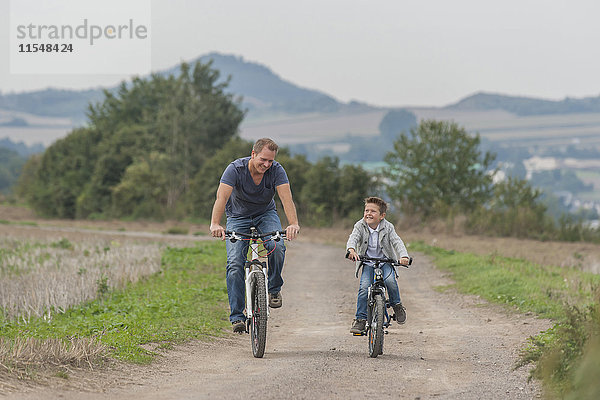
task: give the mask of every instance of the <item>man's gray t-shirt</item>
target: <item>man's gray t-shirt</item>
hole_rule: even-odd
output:
[[[222,175],[220,182],[233,187],[232,193],[226,205],[226,215],[229,217],[254,217],[262,214],[267,211],[275,209],[275,203],[274,198],[276,187],[290,182],[284,169],[278,162],[274,161],[271,167],[266,171],[260,184],[256,185],[253,180],[248,167],[248,162],[251,157],[244,157],[231,162]]]

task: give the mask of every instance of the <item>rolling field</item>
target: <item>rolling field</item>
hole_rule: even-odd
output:
[[[478,132],[482,137],[495,142],[527,147],[534,146],[546,146],[563,148],[571,144],[578,144],[596,147],[600,146],[600,113],[522,116],[518,116],[502,110],[476,111],[453,110],[439,108],[405,107],[417,116],[418,120],[426,119],[453,120],[473,133]],[[253,140],[263,137],[270,137],[284,145],[307,143],[315,144],[336,142],[347,143],[351,136],[374,136],[379,134],[378,126],[388,109],[380,109],[354,113],[341,113],[279,114],[258,118],[248,117],[241,123],[240,134],[244,139]],[[27,144],[42,143],[46,146],[69,133],[72,125],[70,119],[62,118],[41,117],[22,113],[0,110],[0,138],[8,137],[14,141],[22,141]],[[29,126],[3,126],[13,118],[21,118],[28,122]]]
[[[478,132],[482,137],[496,142],[522,146],[540,146],[563,147],[572,144],[580,144],[600,147],[600,113],[552,115],[518,116],[501,110],[483,111],[461,111],[431,108],[407,108],[416,115],[418,120],[427,119],[452,120],[463,126],[470,132]],[[253,121],[245,121],[241,127],[241,136],[251,140],[266,136],[271,137],[284,144],[331,142],[338,140],[344,142],[348,140],[348,136],[373,136],[378,134],[379,123],[387,111],[383,110],[351,114],[321,114],[301,115],[286,117],[278,116],[271,119],[265,118]]]

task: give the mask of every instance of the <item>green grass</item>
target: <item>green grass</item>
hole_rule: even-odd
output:
[[[7,225],[12,225],[31,226],[38,226],[37,222],[27,221],[14,221],[4,220],[0,220],[0,224]]]
[[[189,232],[189,228],[184,227],[180,227],[176,226],[177,227],[172,227],[168,229],[163,233],[168,234],[183,235],[187,235]]]
[[[565,305],[585,308],[595,303],[595,289],[600,286],[600,276],[575,269],[553,266],[541,266],[525,260],[505,257],[494,254],[486,256],[450,251],[416,242],[411,244],[411,249],[432,255],[438,268],[452,272],[456,287],[460,292],[477,295],[491,302],[504,304],[521,312],[532,312],[544,318],[549,318],[560,322],[567,318]]]
[[[225,251],[224,245],[221,241],[201,243],[192,248],[169,248],[162,254],[162,271],[121,291],[106,293],[102,298],[81,306],[73,308],[62,314],[56,314],[50,321],[35,319],[26,324],[0,319],[1,336],[11,339],[18,337],[53,338],[86,337],[98,337],[100,341],[109,346],[115,358],[136,363],[146,363],[151,361],[155,354],[144,349],[139,345],[158,342],[159,347],[167,348],[174,344],[193,338],[205,338],[221,335],[229,324],[227,318],[227,294],[224,277]]]
[[[505,257],[495,254],[484,256],[445,250],[418,242],[411,244],[411,250],[420,251],[432,256],[437,267],[452,273],[453,285],[458,291],[479,296],[493,303],[504,304],[507,308],[520,312],[531,312],[541,317],[551,319],[556,323],[553,327],[530,339],[527,347],[522,350],[520,365],[535,362],[531,375],[542,380],[548,396],[575,399],[600,398],[600,387],[597,383],[597,378],[600,374],[600,303],[600,276],[570,268],[538,265],[525,260]]]

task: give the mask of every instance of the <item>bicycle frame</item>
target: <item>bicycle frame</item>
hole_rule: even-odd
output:
[[[359,256],[360,261],[370,261],[374,263],[374,278],[373,282],[368,289],[368,312],[371,310],[374,304],[374,298],[376,294],[382,294],[385,301],[385,317],[384,326],[385,328],[389,327],[392,316],[387,312],[387,308],[389,308],[389,299],[387,296],[387,290],[384,282],[383,271],[380,267],[380,264],[387,263],[391,264],[393,268],[394,274],[398,275],[394,267],[401,266],[407,268],[412,264],[413,258],[409,256],[409,261],[408,265],[400,264],[397,260],[384,258],[376,258],[363,255]],[[370,329],[370,314],[367,319],[365,333]],[[349,255],[349,252],[346,253],[346,259]]]
[[[258,240],[267,236],[271,236],[271,240],[278,241],[287,237],[284,231],[276,231],[267,233],[259,234],[255,227],[251,227],[251,233],[247,234],[233,231],[226,231],[225,234],[232,242],[245,238],[249,238],[251,242],[249,247],[251,252],[250,260],[245,262],[245,279],[246,301],[246,307],[247,321],[251,320],[253,313],[253,305],[251,285],[251,280],[252,274],[259,273],[264,274],[265,280],[265,293],[268,293],[268,268],[267,263],[259,260],[260,256],[259,251],[260,244]],[[267,318],[270,313],[269,307],[267,307]]]
[[[246,261],[245,268],[245,276],[246,298],[246,311],[248,320],[252,318],[253,312],[253,298],[251,288],[251,278],[252,274],[260,273],[264,274],[265,280],[265,290],[268,294],[268,272],[267,263],[259,260],[259,247],[258,238],[252,238],[250,245],[251,255],[251,261]],[[267,319],[270,314],[269,307],[267,307]]]
[[[379,267],[379,263],[377,262],[374,268],[374,279],[373,283],[369,286],[368,291],[368,311],[371,310],[375,302],[375,295],[380,294],[383,296],[386,305],[385,314],[384,328],[389,327],[391,316],[387,313],[387,309],[389,306],[389,300],[387,296],[387,290],[384,283],[383,270]],[[366,332],[370,328],[371,318],[370,320],[370,314],[367,319],[366,326]]]

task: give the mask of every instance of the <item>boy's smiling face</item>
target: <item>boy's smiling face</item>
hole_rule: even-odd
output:
[[[376,229],[379,224],[385,217],[385,213],[382,214],[378,205],[373,203],[368,203],[365,205],[364,216],[364,220],[372,229]]]

